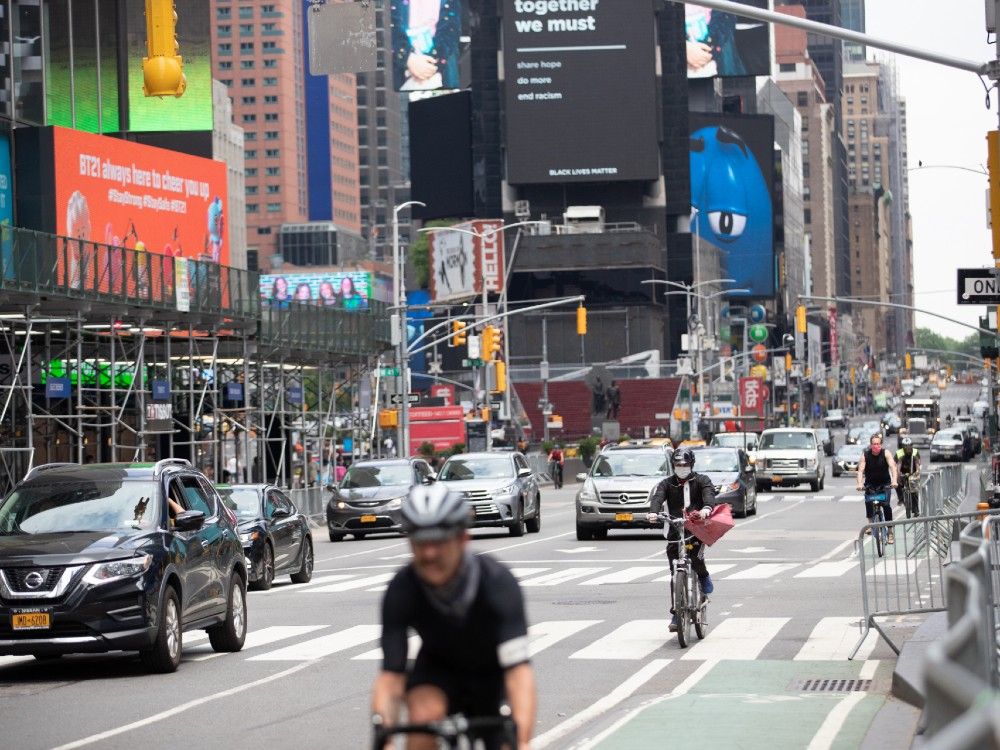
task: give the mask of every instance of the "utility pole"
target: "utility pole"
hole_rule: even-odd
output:
[[[552,412],[548,396],[549,364],[547,356],[547,316],[542,315],[542,360],[540,364],[540,373],[543,385],[542,402],[543,430],[543,441],[549,441],[549,417]]]

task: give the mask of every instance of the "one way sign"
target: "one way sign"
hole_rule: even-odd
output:
[[[957,302],[961,305],[995,305],[1000,304],[1000,269],[982,268],[975,269],[958,269],[958,281],[957,285],[958,297]]]
[[[390,400],[391,404],[396,405],[403,403],[403,394],[390,394]],[[409,405],[417,404],[420,399],[419,394],[411,393],[406,395]]]

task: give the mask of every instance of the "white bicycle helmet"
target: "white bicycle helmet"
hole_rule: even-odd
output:
[[[436,483],[429,486],[418,485],[412,488],[401,507],[402,526],[405,533],[416,541],[436,541],[454,537],[470,525],[472,508],[460,493],[454,492],[444,485]]]

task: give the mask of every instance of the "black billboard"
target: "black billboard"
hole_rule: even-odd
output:
[[[655,60],[655,20],[652,0],[503,0],[503,55],[506,117],[507,181],[512,184],[654,180],[659,176],[659,146]]]
[[[474,216],[471,117],[471,94],[467,90],[410,101],[409,111],[411,198],[426,203],[426,208],[412,207],[413,218],[428,219]]]
[[[730,115],[714,113],[690,113],[690,171],[693,232],[701,239],[708,241],[723,251],[723,276],[735,280],[731,288],[748,290],[737,295],[753,298],[772,297],[775,292],[774,233],[775,210],[773,190],[774,180],[774,117],[769,115]]]

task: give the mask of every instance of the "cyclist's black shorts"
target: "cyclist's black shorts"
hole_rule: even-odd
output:
[[[477,675],[462,673],[436,664],[429,658],[419,655],[412,670],[407,677],[407,690],[417,687],[427,685],[440,689],[447,697],[449,713],[461,713],[468,717],[496,716],[506,699],[503,673],[499,671]]]

